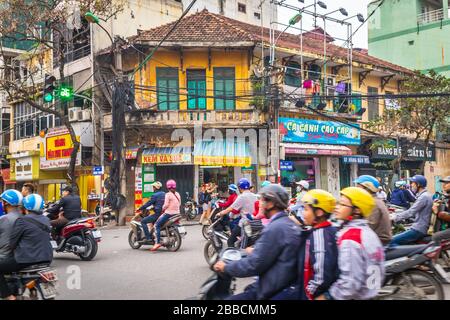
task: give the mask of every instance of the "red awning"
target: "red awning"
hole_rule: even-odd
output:
[[[17,182],[15,181],[10,180],[10,170],[9,168],[7,169],[2,169],[1,172],[1,176],[5,185],[9,185],[14,184]]]
[[[280,144],[285,148],[285,154],[290,154],[313,155],[318,155],[339,156],[352,155],[352,150],[345,146],[336,145],[318,144],[313,144],[291,143],[284,143]]]

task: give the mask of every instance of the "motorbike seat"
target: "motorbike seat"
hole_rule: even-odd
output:
[[[176,214],[169,218],[169,219],[161,228],[163,229],[164,228],[175,222],[177,220],[181,218],[181,215],[180,214]]]
[[[419,245],[403,245],[386,249],[385,252],[385,259],[387,260],[391,260],[406,256],[416,251],[420,252],[420,250],[423,250],[429,245],[423,244]]]
[[[51,265],[48,263],[42,263],[44,264],[40,264],[32,265],[21,270],[17,273],[30,273],[35,272],[42,271],[48,268]]]
[[[427,243],[432,241],[432,236],[426,236],[419,241],[422,243]]]

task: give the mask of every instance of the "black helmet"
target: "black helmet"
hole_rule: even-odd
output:
[[[288,208],[289,200],[289,195],[285,189],[281,186],[277,184],[272,184],[265,187],[260,191],[260,195],[264,198],[271,201],[275,204],[275,206],[281,209],[285,209]]]

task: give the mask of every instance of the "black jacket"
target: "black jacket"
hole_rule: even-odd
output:
[[[51,262],[53,258],[53,252],[50,240],[50,232],[51,230],[50,221],[47,217],[37,214],[31,213],[16,220],[13,231],[11,235],[11,239],[10,246],[14,253],[14,257],[17,263],[32,263]]]
[[[58,213],[62,207],[64,213],[63,216],[70,221],[76,219],[81,218],[81,200],[79,196],[70,194],[62,198],[46,211],[53,215]]]

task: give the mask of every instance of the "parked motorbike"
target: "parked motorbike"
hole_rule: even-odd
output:
[[[412,245],[400,246],[386,249],[385,274],[385,278],[383,286],[380,290],[376,299],[381,300],[444,300],[444,293],[442,283],[449,283],[448,276],[442,267],[437,261],[442,249],[442,244],[429,243],[424,245]]]
[[[178,251],[182,243],[182,239],[187,233],[184,227],[180,223],[181,215],[177,214],[171,217],[161,228],[161,245],[167,248],[167,250],[173,252]],[[130,223],[131,229],[128,236],[128,241],[131,248],[135,249],[139,249],[143,245],[154,245],[156,241],[152,238],[150,241],[146,240],[142,225],[140,221],[146,216],[150,214],[154,214],[153,208],[148,208],[148,213],[139,213],[132,219]],[[154,229],[151,232],[153,235]]]
[[[94,218],[82,218],[80,219],[76,219],[71,221],[61,229],[52,231],[52,239],[51,243],[53,248],[56,252],[69,252],[79,256],[82,261],[90,261],[96,256],[98,249],[98,244],[101,240],[102,236],[100,231],[96,229]],[[48,215],[47,212],[44,211],[44,215]]]
[[[194,199],[191,196],[190,198],[189,192],[186,192],[187,201],[185,202],[184,207],[184,214],[186,218],[186,220],[193,220],[197,217],[198,213],[198,206]]]
[[[5,275],[6,282],[11,291],[16,298],[22,300],[54,300],[57,295],[57,285],[58,281],[55,268],[50,268],[48,264],[31,265],[25,269],[11,274]]]

